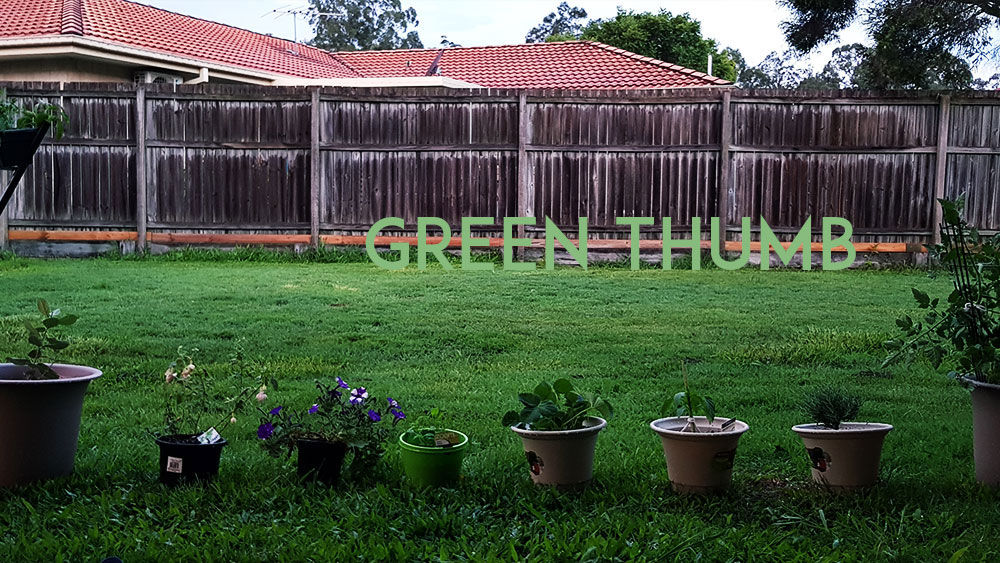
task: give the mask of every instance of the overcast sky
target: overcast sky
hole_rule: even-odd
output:
[[[590,18],[613,18],[618,6],[637,11],[657,11],[662,8],[675,13],[688,13],[702,23],[703,34],[718,41],[720,45],[738,48],[750,64],[756,65],[771,51],[783,52],[787,47],[778,25],[788,14],[775,0],[571,0],[569,4],[585,8]],[[402,0],[403,5],[415,7],[420,22],[417,30],[425,46],[438,47],[442,35],[463,46],[474,46],[522,43],[527,32],[558,6],[560,0]],[[275,10],[304,9],[309,4],[304,0],[138,0],[141,2],[177,12],[225,23],[254,31],[294,39],[293,15],[272,13]],[[841,34],[841,40],[811,56],[814,67],[820,67],[828,60],[830,52],[841,43],[865,42],[865,31],[857,23]],[[298,21],[298,38],[305,41],[313,36],[308,24],[300,17]],[[996,63],[984,66],[978,74],[991,75]]]

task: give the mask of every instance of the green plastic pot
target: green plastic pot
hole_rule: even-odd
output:
[[[461,475],[462,462],[469,442],[468,437],[463,433],[452,430],[445,430],[461,436],[461,443],[449,447],[436,446],[430,447],[413,445],[404,441],[402,434],[399,438],[403,467],[407,477],[414,485],[422,487],[435,487],[452,485],[458,482]]]

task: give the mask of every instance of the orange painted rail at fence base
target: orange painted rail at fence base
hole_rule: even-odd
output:
[[[149,243],[170,244],[260,245],[281,246],[311,243],[309,234],[202,234],[179,233],[147,233]],[[117,242],[138,240],[138,233],[130,231],[61,231],[39,230],[10,230],[9,241],[62,242]],[[853,244],[857,253],[927,253],[926,247],[918,243],[880,243],[861,242]],[[611,251],[630,250],[632,241],[617,239],[594,239],[588,241],[588,250]],[[329,246],[365,246],[366,237],[346,235],[322,235],[322,243]],[[374,238],[377,246],[383,247],[393,243],[405,243],[416,246],[418,239],[414,236],[379,236]],[[661,240],[640,240],[640,249],[654,251],[662,249]],[[476,238],[480,244],[487,241],[491,248],[501,248],[504,242],[502,238]],[[726,241],[724,250],[737,252],[742,250],[742,243],[738,241]],[[448,248],[461,248],[462,240],[456,237],[449,241]],[[531,248],[544,248],[544,239],[534,239],[531,244]],[[811,252],[822,252],[822,243],[813,242],[811,246]],[[441,237],[427,237],[427,244],[437,244],[442,241]],[[761,244],[755,241],[750,243],[751,252],[759,252]],[[702,241],[701,246],[705,251],[711,248],[711,241]],[[843,246],[832,249],[838,253],[847,252]],[[787,249],[791,243],[781,243]],[[573,245],[578,245],[580,241],[572,240]]]

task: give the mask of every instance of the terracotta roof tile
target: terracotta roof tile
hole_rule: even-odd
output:
[[[440,74],[450,78],[467,81],[486,87],[509,88],[552,88],[585,89],[615,88],[628,89],[729,85],[727,81],[696,71],[587,40],[488,47],[444,48],[439,65]],[[425,76],[440,49],[340,52],[335,54],[361,74],[368,77]]]
[[[313,79],[368,77],[402,77],[425,76],[440,53],[439,73],[446,77],[496,88],[637,89],[728,85],[726,81],[699,72],[595,42],[581,41],[484,47],[331,53],[285,40],[124,0],[3,0],[4,17],[0,19],[0,39],[65,35],[78,36],[183,57],[281,75]]]

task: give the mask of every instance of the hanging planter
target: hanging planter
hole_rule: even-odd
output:
[[[0,214],[4,211],[12,197],[16,187],[25,173],[47,132],[52,126],[54,135],[57,140],[62,137],[68,121],[68,114],[57,104],[37,104],[30,108],[25,108],[18,102],[7,98],[5,89],[0,88],[0,170],[5,169],[13,171],[8,184],[0,194]]]
[[[13,129],[0,131],[0,168],[12,169],[29,165],[48,129],[48,123],[41,128],[35,128]]]

